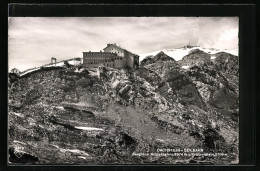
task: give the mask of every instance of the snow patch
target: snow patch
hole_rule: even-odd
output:
[[[82,155],[89,156],[89,154],[84,151],[76,149],[67,149],[61,148],[56,145],[51,145],[57,148],[62,152],[67,152],[68,151],[72,153],[81,154]]]
[[[120,81],[116,79],[112,84],[112,88],[115,88],[120,82]]]
[[[40,125],[38,125],[39,127],[44,128],[44,126]]]
[[[211,58],[212,60],[216,58],[216,56],[211,56],[210,60]]]
[[[65,149],[70,152],[79,154],[88,156],[90,155],[85,152],[77,149],[70,149],[72,150],[69,149]]]
[[[78,158],[85,159],[87,158],[83,156],[78,156]]]
[[[100,128],[88,127],[79,127],[75,126],[76,129],[78,129],[90,131],[102,131],[104,130]]]
[[[163,142],[167,142],[165,140],[161,139],[156,139],[157,141],[165,143]]]
[[[71,65],[75,65],[74,66],[80,65],[81,61],[75,60],[71,60],[67,62]]]
[[[21,144],[25,145],[27,144],[19,141],[15,140],[12,142]]]
[[[56,106],[57,109],[64,110],[64,107],[60,106]]]
[[[180,68],[187,69],[191,66],[183,66]]]
[[[18,116],[23,118],[24,116],[20,113],[13,112],[14,115]]]
[[[27,70],[26,71],[19,74],[21,76],[25,75],[29,73],[40,69],[39,67],[37,68],[35,68]]]

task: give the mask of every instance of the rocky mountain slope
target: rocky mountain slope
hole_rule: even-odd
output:
[[[216,54],[214,59],[200,50],[195,50],[180,61],[176,61],[162,52],[154,56],[150,56],[141,62],[140,68],[136,70],[116,69],[105,67],[94,68],[79,66],[73,66],[69,68],[59,67],[53,67],[43,68],[20,77],[14,74],[9,74],[9,163],[61,164],[158,164],[205,163],[224,164],[238,163],[238,57],[225,53]],[[172,151],[166,154],[159,152],[164,149],[203,149],[203,154],[225,154],[218,156],[205,156],[188,155],[176,156]],[[187,69],[182,68],[183,65],[190,65]]]

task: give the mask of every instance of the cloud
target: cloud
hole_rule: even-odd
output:
[[[82,57],[82,51],[98,51],[103,49],[107,43],[117,43],[129,50],[135,53],[139,54],[162,49],[176,48],[181,47],[189,43],[203,47],[220,48],[238,48],[238,18],[234,17],[143,17],[76,17],[67,18],[63,17],[11,17],[9,20],[9,39],[8,44],[9,66],[9,70],[15,67],[21,70],[49,63],[52,56],[56,57],[58,61],[75,57]]]
[[[214,18],[214,20],[211,20],[207,18],[202,18],[202,19],[198,21],[197,27],[199,35],[198,44],[203,47],[213,48],[222,49],[229,49],[238,48],[238,18],[234,17],[228,17],[224,18]]]

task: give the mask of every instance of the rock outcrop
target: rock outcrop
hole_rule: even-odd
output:
[[[236,163],[238,154],[238,61],[236,56],[223,53],[216,54],[213,61],[210,55],[195,49],[180,61],[176,61],[162,52],[155,56],[149,57],[141,62],[141,66],[138,70],[116,69],[104,67],[94,68],[87,68],[80,66],[76,66],[68,68],[54,67],[50,69],[39,70],[21,77],[11,74],[9,76],[9,160],[12,163],[53,164],[120,164],[169,163],[167,164],[198,162],[203,163]],[[177,148],[199,149],[200,148],[209,153],[224,153],[229,155],[215,158],[187,156],[140,156],[135,154],[148,152],[150,153],[157,152],[157,149]],[[14,155],[20,150],[20,154],[30,156],[21,159]],[[183,69],[181,65],[189,65],[189,69]]]

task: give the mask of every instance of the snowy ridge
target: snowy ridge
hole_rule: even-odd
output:
[[[138,55],[140,56],[140,61],[142,61],[145,57],[150,56],[154,56],[160,52],[162,51],[167,55],[171,57],[177,61],[182,59],[185,56],[189,54],[191,50],[198,49],[205,52],[206,53],[211,54],[215,54],[221,52],[225,52],[233,55],[238,56],[238,50],[236,49],[229,49],[231,50],[226,49],[222,50],[211,48],[194,47],[192,48],[187,48],[169,49],[165,49],[152,52],[142,54]]]
[[[68,61],[69,64],[72,65],[76,66],[82,63],[82,59],[80,59],[80,61],[74,58],[74,59],[67,60],[63,60],[58,62],[55,64],[50,64],[52,63],[44,65],[43,67],[55,67],[55,66],[59,67],[63,67],[65,65],[64,62],[67,61]]]
[[[24,71],[19,74],[21,76],[23,76],[34,71],[36,71],[42,68],[43,67],[62,67],[66,64],[63,63],[66,61],[68,61],[69,64],[75,66],[82,64],[82,59],[79,60],[79,58],[72,58],[74,59],[64,60],[60,61],[55,64],[49,63],[51,64],[48,64],[38,67],[31,68]]]
[[[19,73],[19,76],[23,76],[29,73],[40,69],[40,67],[36,67],[34,68],[28,69],[23,72]]]

